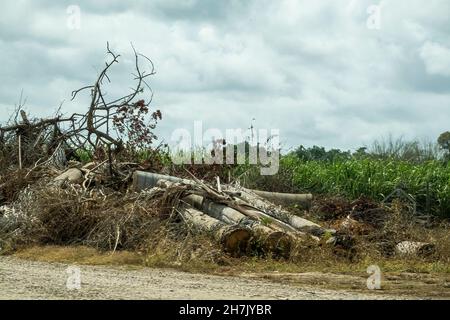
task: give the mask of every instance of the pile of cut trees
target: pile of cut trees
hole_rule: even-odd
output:
[[[192,179],[187,179],[147,172],[135,171],[133,178],[133,187],[135,191],[152,190],[157,191],[178,189],[183,190],[179,203],[173,208],[192,229],[209,233],[222,245],[224,250],[232,254],[239,254],[246,250],[251,239],[257,239],[265,251],[280,255],[288,254],[294,241],[305,239],[311,239],[318,242],[325,236],[329,237],[335,234],[335,230],[326,229],[311,221],[292,214],[274,203],[293,204],[307,208],[311,207],[312,195],[284,194],[250,190],[242,187],[222,184],[218,179],[216,187],[205,183],[192,176]]]

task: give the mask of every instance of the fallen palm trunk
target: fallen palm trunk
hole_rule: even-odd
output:
[[[249,239],[250,241],[252,235],[250,230],[246,227],[235,225],[228,225],[197,210],[188,206],[181,206],[178,211],[186,223],[190,225],[191,227],[212,235],[221,245],[226,252],[236,255],[247,250]]]
[[[229,205],[245,215],[253,218],[263,222],[278,230],[284,231],[285,233],[303,234],[296,229],[290,225],[282,221],[276,219],[262,211],[256,209],[252,206],[244,202],[239,201],[235,201],[235,202]]]
[[[206,199],[201,195],[194,195],[194,194],[184,198],[190,204],[200,210],[218,219],[227,223],[243,223],[260,229],[258,233],[267,234],[270,229],[273,233],[274,232],[271,228],[290,236],[295,237],[304,235],[304,233],[299,231],[285,222],[280,221],[261,211],[257,210],[253,207],[242,201],[228,200],[223,204],[218,202]],[[166,188],[173,183],[165,180],[159,180],[158,185]],[[237,192],[228,192],[228,194],[241,195]],[[278,236],[273,235],[270,239],[278,238]],[[264,222],[264,226],[260,224]],[[266,225],[272,228],[265,227]]]
[[[154,173],[144,172],[140,171],[136,171],[133,176],[133,189],[136,191],[141,191],[145,189],[156,187],[158,183],[158,181],[162,180],[169,181],[175,183],[181,183],[192,184],[194,181],[176,177]]]
[[[311,207],[313,197],[312,194],[293,194],[285,193],[269,192],[257,190],[245,189],[254,193],[259,196],[267,200],[284,205],[299,205],[306,209],[310,209]]]
[[[435,251],[436,249],[434,244],[429,243],[419,242],[404,241],[399,243],[396,246],[396,253],[402,256],[421,256],[423,257],[431,255],[436,252]]]
[[[226,223],[231,224],[245,225],[251,228],[255,232],[255,236],[261,241],[264,250],[270,252],[275,252],[278,254],[287,254],[291,248],[292,242],[292,238],[284,232],[276,231],[268,227],[263,225],[258,221],[250,218],[238,211],[225,205],[216,203],[203,197],[196,195],[190,195],[182,199],[197,209],[202,211],[211,216]]]
[[[303,218],[294,215],[280,208],[276,207],[270,202],[251,191],[247,189],[241,188],[240,189],[232,187],[229,187],[231,191],[238,192],[242,195],[238,196],[247,203],[251,203],[254,208],[258,210],[262,211],[267,214],[274,218],[279,220],[293,227],[298,231],[310,233],[318,237],[322,236],[326,233],[335,233],[335,231],[323,228],[319,225],[313,222]]]
[[[257,195],[267,200],[287,205],[297,204],[309,209],[313,198],[312,194],[295,194],[281,193],[261,191],[260,190],[244,189]],[[133,185],[134,189],[138,191],[147,188],[151,188],[157,185],[158,181],[162,180],[166,180],[171,182],[180,183],[191,184],[195,183],[194,181],[171,176],[145,172],[140,171],[136,171],[133,178]]]
[[[189,204],[193,207],[207,214],[212,217],[228,224],[244,225],[252,229],[255,233],[256,238],[262,243],[262,246],[265,251],[284,255],[288,253],[291,247],[293,238],[285,232],[272,229],[260,223],[260,215],[255,213],[246,215],[239,211],[226,205],[212,201],[200,195],[192,194],[183,198],[183,201]],[[177,185],[175,183],[164,180],[159,180],[157,185],[163,189]]]
[[[267,219],[269,215],[284,231],[297,231],[309,233],[315,236],[320,237],[327,233],[335,233],[335,231],[322,228],[321,226],[310,221],[294,215],[277,207],[267,200],[259,196],[252,191],[244,188],[236,188],[224,185],[223,187],[229,194],[231,193],[248,203],[246,210],[246,212],[256,214],[260,211],[259,215],[263,214]],[[196,181],[169,176],[139,171],[136,171],[133,177],[133,186],[136,191],[139,191],[147,188],[151,188],[156,186],[160,180],[167,180],[171,182],[195,185]]]

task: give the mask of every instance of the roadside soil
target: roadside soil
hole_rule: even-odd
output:
[[[366,288],[366,277],[361,276],[314,273],[287,274],[275,273],[260,274],[220,275],[194,274],[167,269],[139,268],[107,266],[92,266],[86,265],[78,266],[81,272],[81,288],[69,290],[67,284],[69,275],[68,270],[71,264],[40,262],[20,259],[10,256],[0,256],[0,299],[192,299],[196,300],[223,299],[258,299],[269,300],[288,299],[292,300],[353,299],[450,299],[450,279],[428,275],[406,274],[384,276],[382,290],[371,291]]]

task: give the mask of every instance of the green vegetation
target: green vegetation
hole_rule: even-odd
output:
[[[450,166],[446,158],[441,155],[436,144],[421,144],[417,142],[405,142],[400,139],[395,141],[390,141],[375,142],[371,148],[360,148],[354,153],[333,149],[328,151],[324,148],[315,146],[307,149],[302,146],[281,158],[279,174],[272,176],[260,176],[258,170],[249,166],[242,166],[237,169],[235,175],[243,177],[243,182],[246,186],[270,191],[287,192],[310,192],[316,195],[341,196],[351,199],[356,199],[362,196],[368,197],[377,201],[381,201],[398,187],[416,198],[418,212],[450,218]],[[444,149],[444,143],[440,141],[441,149]]]
[[[359,159],[354,159],[329,163],[318,161],[303,162],[294,156],[290,155],[281,159],[281,166],[289,168],[292,172],[292,184],[302,190],[320,194],[327,194],[340,195],[354,199],[364,195],[380,201],[397,188],[401,188],[416,198],[419,209],[425,210],[427,197],[429,197],[432,213],[444,216],[450,216],[450,167],[437,161],[430,161],[418,164],[395,160]]]
[[[441,134],[438,139],[438,144],[441,149],[444,153],[444,157],[446,161],[450,161],[450,132],[448,131]]]
[[[75,151],[75,158],[78,158],[81,162],[86,163],[87,163],[93,160],[93,152],[89,150],[83,150],[79,149]]]

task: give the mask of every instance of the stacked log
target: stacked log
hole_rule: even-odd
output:
[[[227,187],[232,191],[240,194],[239,198],[248,203],[251,203],[254,208],[261,212],[263,212],[272,217],[292,227],[296,230],[314,235],[315,236],[320,237],[326,234],[334,234],[336,230],[322,228],[321,226],[313,222],[290,213],[280,207],[275,206],[274,204],[260,196],[255,192],[251,190],[243,188]]]
[[[269,192],[257,190],[253,190],[244,188],[240,188],[240,190],[244,190],[248,192],[253,193],[260,197],[273,202],[285,205],[297,205],[304,208],[309,209],[311,206],[313,198],[312,194],[295,194],[283,193]],[[163,180],[177,183],[181,183],[190,184],[194,183],[192,180],[160,174],[137,171],[134,175],[133,180],[133,186],[135,190],[140,190],[153,187],[157,185],[159,180]]]
[[[236,255],[246,250],[249,241],[252,235],[251,231],[249,229],[242,226],[232,225],[228,225],[203,213],[193,208],[186,206],[181,206],[178,211],[187,224],[194,228],[206,233],[210,234],[221,244],[224,251]]]
[[[244,189],[256,194],[261,197],[272,202],[282,205],[296,205],[309,210],[311,206],[313,198],[312,194],[295,194],[283,193],[271,192],[256,190]]]
[[[313,197],[310,195],[274,194],[223,185],[217,190],[197,180],[192,180],[152,173],[136,171],[133,178],[133,186],[136,191],[152,188],[169,188],[179,185],[190,186],[191,192],[187,192],[181,199],[184,204],[183,215],[188,215],[202,230],[210,230],[212,222],[239,228],[245,228],[252,231],[253,237],[257,239],[265,251],[285,255],[289,253],[293,241],[307,238],[317,240],[326,233],[334,231],[325,229],[319,225],[303,218],[294,215],[275,205],[267,199],[279,196],[282,201],[295,202],[306,207]],[[231,251],[237,249],[233,247],[226,250]]]
[[[248,227],[253,231],[254,235],[262,245],[263,250],[267,252],[275,253],[278,255],[285,255],[289,252],[292,245],[292,237],[283,231],[275,230],[264,225],[260,222],[257,215],[245,215],[241,212],[224,204],[218,203],[199,195],[192,194],[183,198],[182,200],[194,208],[201,211],[218,220],[230,225],[236,225]],[[161,188],[166,188],[177,185],[176,183],[161,179],[157,182],[157,186]]]
[[[234,225],[245,225],[252,229],[256,236],[261,242],[264,250],[268,252],[280,252],[285,253],[290,250],[292,240],[290,236],[284,232],[275,230],[263,225],[257,220],[251,218],[234,209],[222,204],[219,204],[198,195],[191,195],[182,199],[194,207],[223,222]]]

